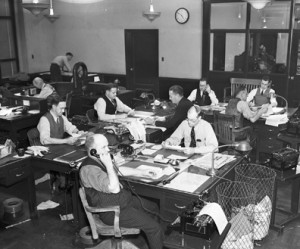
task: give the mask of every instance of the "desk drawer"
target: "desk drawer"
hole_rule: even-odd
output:
[[[22,180],[26,178],[30,175],[30,166],[26,163],[21,163],[19,164],[13,164],[11,165],[1,172],[0,173],[1,177],[0,180],[0,184],[5,186],[9,186]]]

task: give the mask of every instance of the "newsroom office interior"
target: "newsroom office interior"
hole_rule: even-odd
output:
[[[297,19],[299,1],[274,1],[259,12],[244,1],[208,1],[188,0],[183,2],[179,0],[168,1],[166,0],[154,1],[154,9],[162,14],[152,22],[143,16],[143,12],[149,10],[149,1],[132,0],[124,1],[113,0],[93,1],[84,1],[94,3],[82,4],[76,4],[66,0],[59,0],[54,2],[54,12],[61,17],[51,24],[42,14],[36,17],[22,7],[20,0],[14,0],[14,13],[16,29],[16,36],[10,36],[16,38],[15,51],[1,61],[2,78],[6,78],[18,71],[32,73],[48,71],[52,59],[57,55],[70,51],[74,53],[72,64],[81,61],[87,65],[88,71],[112,75],[121,78],[126,87],[133,90],[136,86],[129,80],[140,81],[154,89],[160,98],[168,98],[168,88],[175,83],[184,86],[186,96],[196,87],[201,77],[206,77],[220,100],[222,100],[224,86],[230,86],[230,77],[253,78],[261,78],[263,72],[269,74],[273,82],[273,87],[277,93],[286,97],[293,104],[298,101],[297,69],[298,45],[299,36],[298,31],[299,26]],[[130,73],[139,68],[134,68],[126,51],[126,31],[133,31],[156,30],[159,34],[153,38],[157,43],[157,69],[151,73],[151,79],[134,73],[133,77],[128,78]],[[257,57],[261,43],[265,46],[267,52],[275,59],[271,70],[263,71],[258,70]],[[181,7],[186,8],[189,12],[189,19],[185,24],[179,24],[175,19],[175,11]]]

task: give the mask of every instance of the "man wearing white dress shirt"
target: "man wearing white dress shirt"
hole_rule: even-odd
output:
[[[189,96],[188,99],[195,104],[200,106],[213,105],[217,105],[219,102],[214,92],[207,83],[206,79],[202,78],[204,79],[200,79],[199,86],[199,88],[198,89],[194,89]]]
[[[264,104],[271,104],[273,108],[277,106],[277,101],[275,97],[274,96],[275,92],[272,88],[271,90],[271,82],[269,78],[269,76],[263,76],[260,87],[252,90],[248,95],[247,98],[247,102],[248,102],[250,106],[261,106]]]
[[[113,84],[114,83],[109,83],[103,97],[100,97],[94,105],[94,108],[97,112],[99,121],[100,120],[108,120],[120,118],[126,118],[128,114],[129,115],[133,115],[134,114],[134,110],[129,107],[122,102],[117,96],[117,85]],[[124,114],[117,114],[117,112],[122,113]]]
[[[183,138],[185,147],[184,152],[188,154],[197,153],[206,153],[211,152],[218,147],[218,142],[215,134],[211,124],[201,118],[200,115],[201,110],[200,110],[199,106],[192,106],[188,111],[187,115],[187,119],[182,122],[171,136],[167,140],[163,142],[163,146],[179,146]]]

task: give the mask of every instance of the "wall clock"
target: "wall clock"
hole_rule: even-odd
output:
[[[178,8],[175,13],[175,19],[179,24],[183,24],[187,22],[189,19],[189,15],[190,17],[189,11],[185,8]]]

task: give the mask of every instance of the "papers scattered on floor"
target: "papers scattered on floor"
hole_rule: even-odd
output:
[[[283,114],[279,115],[272,115],[266,118],[266,120],[265,124],[267,125],[274,126],[278,127],[280,124],[284,124],[288,122],[287,114]]]
[[[214,168],[217,169],[221,168],[221,167],[230,162],[234,160],[235,160],[235,156],[218,153],[214,153]],[[206,169],[210,169],[212,165],[212,155],[213,154],[209,153],[207,154],[206,154],[200,158],[195,159],[192,163],[192,165]]]
[[[61,204],[54,202],[50,200],[47,201],[43,202],[42,202],[37,206],[37,210],[45,210],[55,208]]]
[[[206,181],[210,178],[209,176],[196,174],[187,172],[181,172],[178,176],[173,179],[169,184],[164,185],[164,187],[170,188],[174,189],[188,192],[192,193],[198,188]]]

